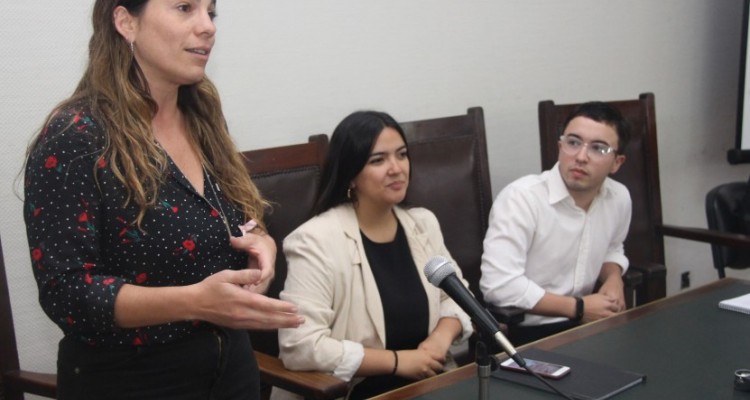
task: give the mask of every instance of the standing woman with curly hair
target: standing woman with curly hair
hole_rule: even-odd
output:
[[[254,399],[259,397],[259,375],[246,329],[296,327],[304,321],[293,304],[265,297],[263,293],[273,277],[276,247],[261,223],[265,204],[255,188],[229,135],[215,86],[204,75],[216,34],[216,0],[96,0],[94,7],[88,66],[73,95],[52,110],[43,128],[29,148],[25,172],[25,221],[40,302],[45,312],[65,332],[58,353],[58,399]]]

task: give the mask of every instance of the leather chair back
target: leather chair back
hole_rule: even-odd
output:
[[[719,185],[708,192],[705,201],[706,212],[709,229],[730,233],[735,233],[748,235],[750,232],[746,231],[746,218],[750,218],[750,210],[745,210],[743,200],[748,190],[748,182],[732,182]],[[714,265],[720,278],[725,278],[725,268],[743,269],[750,268],[750,249],[739,247],[731,247],[711,244]]]
[[[483,298],[479,289],[480,270],[484,236],[488,226],[489,213],[492,203],[492,196],[482,107],[472,107],[463,115],[399,123],[406,133],[411,164],[411,180],[405,202],[409,205],[425,207],[435,213],[440,224],[446,246],[462,271],[477,299]]]
[[[286,261],[282,250],[282,242],[285,237],[300,225],[312,217],[312,209],[315,201],[323,164],[328,146],[328,137],[324,134],[310,136],[308,143],[299,144],[247,151],[243,152],[245,163],[253,181],[265,199],[271,203],[272,209],[267,212],[264,218],[269,234],[275,239],[278,251],[276,261],[275,279],[271,284],[267,293],[269,297],[277,298],[283,287],[287,274]],[[251,338],[254,349],[273,356],[278,356],[278,343],[276,330],[267,332],[259,331],[251,331]]]

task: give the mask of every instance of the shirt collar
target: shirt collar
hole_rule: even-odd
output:
[[[569,198],[571,202],[573,200],[561,176],[558,162],[547,172],[549,175],[547,181],[547,183],[549,194],[548,200],[550,204],[555,204]],[[611,187],[612,183],[611,178],[607,177],[604,181],[595,199],[606,198],[613,195]]]

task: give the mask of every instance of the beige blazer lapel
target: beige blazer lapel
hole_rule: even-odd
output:
[[[364,289],[365,305],[370,322],[374,326],[378,337],[383,347],[385,347],[386,340],[385,333],[385,321],[383,312],[382,303],[376,282],[364,250],[362,239],[357,219],[353,207],[348,206],[340,208],[340,218],[345,234],[349,240],[347,244],[347,251],[349,252],[351,263],[351,267],[359,269]]]
[[[440,291],[429,282],[423,272],[424,267],[431,257],[438,254],[436,249],[431,244],[429,238],[429,234],[419,229],[413,217],[403,208],[395,207],[396,215],[403,227],[406,234],[412,256],[414,260],[417,271],[428,298],[429,312],[429,327],[435,327],[439,318]]]

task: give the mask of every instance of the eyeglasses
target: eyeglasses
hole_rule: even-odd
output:
[[[559,141],[561,144],[561,149],[568,155],[577,155],[583,147],[586,147],[588,157],[592,159],[604,159],[608,154],[617,151],[611,146],[602,142],[592,142],[586,143],[577,137],[568,135],[561,135]]]

